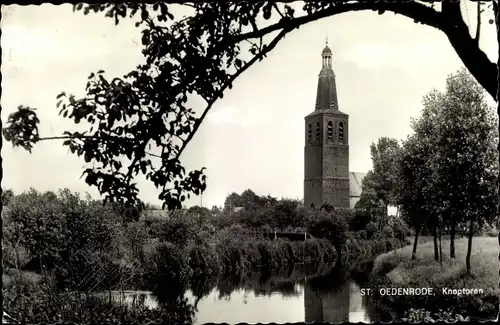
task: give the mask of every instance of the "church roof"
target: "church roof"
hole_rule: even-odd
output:
[[[323,67],[318,77],[318,81],[316,101],[316,110],[321,109],[329,109],[338,110],[338,103],[336,86],[335,75],[331,67]]]
[[[366,176],[366,173],[356,172],[349,172],[349,196],[352,197],[360,197],[361,195],[362,189],[361,187],[363,178]]]
[[[332,58],[333,54],[327,43],[321,54],[322,58],[322,68],[318,76],[317,92],[315,110],[328,110],[337,111],[339,110],[338,103],[336,82],[335,78],[335,74],[332,68]]]

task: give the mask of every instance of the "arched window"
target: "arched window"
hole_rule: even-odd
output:
[[[319,140],[320,138],[320,124],[321,123],[317,122],[316,129],[316,139]]]
[[[308,126],[308,141],[311,141],[312,139],[312,126],[310,123]]]
[[[344,126],[342,122],[339,122],[339,130],[338,132],[339,136],[339,140],[342,141],[343,141],[344,137]]]
[[[333,124],[330,120],[328,123],[328,140],[333,140]]]

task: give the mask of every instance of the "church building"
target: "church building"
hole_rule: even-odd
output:
[[[361,196],[361,183],[366,173],[349,172],[349,115],[339,110],[335,74],[332,68],[332,52],[327,43],[321,54],[322,58],[322,68],[319,74],[317,90],[315,110],[305,117],[305,136],[304,165],[305,169],[304,182],[304,205],[306,209],[313,207],[318,208],[324,203],[328,203],[336,207],[352,209]]]

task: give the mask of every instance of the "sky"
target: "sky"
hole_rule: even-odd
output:
[[[314,110],[318,74],[321,68],[321,54],[326,38],[334,54],[333,67],[336,75],[339,109],[349,115],[350,172],[366,172],[372,168],[369,149],[371,143],[384,136],[403,140],[411,133],[410,120],[420,114],[422,96],[434,88],[443,90],[447,76],[463,66],[444,33],[430,27],[414,23],[410,19],[390,13],[379,15],[372,11],[341,14],[308,24],[288,34],[267,57],[244,73],[214,106],[206,120],[181,157],[181,162],[189,169],[207,167],[207,189],[202,196],[191,198],[186,205],[221,206],[229,193],[251,189],[258,194],[302,199],[304,164],[304,117]],[[110,77],[123,75],[142,63],[140,30],[134,27],[134,20],[126,20],[117,26],[102,14],[73,13],[71,5],[44,4],[39,6],[2,6],[2,80],[1,117],[3,122],[20,105],[36,107],[41,121],[40,136],[56,136],[67,130],[76,130],[72,122],[59,116],[55,97],[62,91],[82,97],[88,75],[103,68]],[[40,191],[64,188],[98,197],[97,190],[86,185],[80,177],[85,165],[83,160],[71,154],[61,141],[45,141],[37,144],[31,154],[4,141],[2,151],[4,174],[1,187],[20,193],[32,187]],[[497,46],[494,26],[486,23],[482,27],[480,46],[492,61],[496,61]],[[145,180],[139,180],[140,197],[147,202],[159,204],[157,189]],[[475,4],[462,2],[463,14],[471,32],[475,33]],[[193,106],[198,112],[204,103],[192,99]]]

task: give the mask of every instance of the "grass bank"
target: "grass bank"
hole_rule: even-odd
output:
[[[411,306],[415,309],[424,308],[432,312],[441,309],[451,309],[464,315],[474,318],[495,318],[498,310],[498,270],[499,266],[497,261],[498,251],[498,243],[496,238],[488,237],[475,237],[473,240],[471,256],[471,275],[466,274],[465,260],[467,249],[467,238],[462,238],[455,240],[456,250],[456,259],[450,259],[449,252],[449,240],[443,240],[443,264],[434,260],[434,249],[432,241],[418,245],[416,259],[411,261],[412,249],[411,245],[382,254],[375,259],[370,281],[374,286],[395,287],[432,287],[436,292],[436,296],[392,296],[376,297],[381,303],[390,309],[399,306]],[[442,288],[461,289],[482,289],[484,294],[468,295],[442,295]]]

